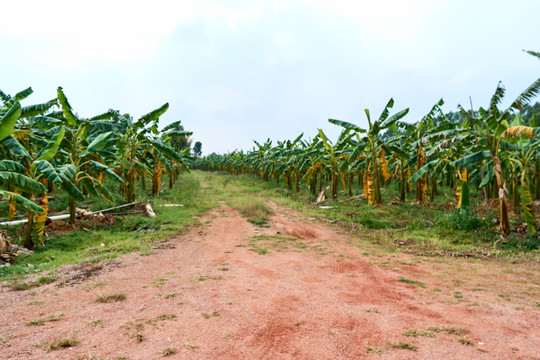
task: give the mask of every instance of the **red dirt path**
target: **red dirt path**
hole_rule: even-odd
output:
[[[275,213],[268,228],[257,228],[226,206],[207,214],[200,219],[204,225],[168,241],[148,257],[133,253],[122,257],[116,266],[107,266],[95,276],[83,282],[61,286],[55,283],[32,290],[16,292],[4,286],[1,291],[0,338],[0,359],[161,359],[163,349],[174,348],[178,351],[167,359],[528,359],[540,359],[540,308],[537,302],[540,284],[531,282],[530,277],[538,279],[539,268],[513,270],[510,265],[451,259],[425,258],[389,252],[371,245],[355,242],[349,236],[323,224],[313,224],[299,213],[273,204]],[[47,352],[35,344],[75,333],[81,342],[73,348]],[[428,336],[408,337],[402,334],[409,329],[421,332],[429,327],[463,327],[467,333],[463,336],[441,332]],[[126,294],[126,301],[111,303],[95,303],[99,295]],[[39,326],[26,326],[28,322],[59,313],[65,314],[59,320]],[[417,351],[390,347],[389,341],[410,343],[418,347]],[[268,253],[261,255],[251,249],[264,244],[280,244],[268,247]],[[403,278],[424,283],[426,288],[398,281]],[[255,235],[275,236],[251,241]]]

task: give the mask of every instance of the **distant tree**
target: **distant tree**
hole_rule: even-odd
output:
[[[198,141],[194,144],[193,149],[193,154],[195,158],[199,158],[202,154],[202,143],[199,141]]]

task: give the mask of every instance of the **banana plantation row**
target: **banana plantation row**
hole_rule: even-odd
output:
[[[158,131],[159,118],[168,108],[168,103],[136,120],[129,115],[112,110],[90,118],[81,118],[75,113],[61,87],[57,91],[57,97],[45,103],[24,106],[20,103],[34,92],[29,88],[11,96],[0,91],[1,104],[0,111],[0,197],[9,202],[8,220],[14,219],[18,206],[27,209],[28,220],[24,242],[24,247],[31,248],[42,238],[48,209],[48,195],[56,188],[60,188],[69,195],[70,224],[75,222],[77,202],[93,196],[102,196],[109,200],[118,187],[128,203],[135,200],[135,182],[137,178],[144,182],[146,177],[152,177],[152,192],[154,196],[159,193],[163,171],[169,175],[171,187],[181,170],[186,168],[190,159],[189,148],[179,151],[175,145],[181,139],[192,135],[177,121]]]
[[[538,156],[540,141],[538,137],[540,130],[536,115],[524,119],[521,112],[540,91],[540,77],[520,94],[507,109],[499,109],[505,93],[504,87],[499,83],[487,107],[469,111],[458,105],[459,117],[451,119],[441,111],[442,98],[422,120],[412,125],[401,120],[408,114],[408,108],[391,114],[394,101],[390,100],[378,118],[372,119],[369,109],[364,110],[369,126],[367,130],[348,122],[332,119],[328,122],[344,128],[335,142],[330,141],[321,129],[311,142],[302,140],[303,134],[292,140],[279,142],[273,147],[270,139],[262,144],[255,142],[256,146],[249,152],[236,151],[225,155],[213,155],[196,161],[193,166],[208,170],[228,171],[233,174],[254,174],[268,181],[272,177],[278,184],[282,178],[290,189],[300,190],[300,181],[304,181],[314,195],[321,191],[324,179],[330,181],[332,198],[336,200],[340,184],[352,196],[352,184],[356,177],[362,183],[366,200],[371,205],[382,203],[381,184],[395,181],[399,183],[401,201],[405,201],[405,193],[415,190],[417,204],[432,202],[437,194],[437,186],[445,184],[454,188],[457,208],[470,208],[469,188],[473,186],[481,190],[486,204],[492,199],[498,199],[500,214],[500,232],[506,236],[510,231],[508,197],[512,198],[514,213],[523,215],[529,234],[536,234],[533,196],[540,200],[540,160]],[[532,55],[540,58],[540,53],[527,52]]]

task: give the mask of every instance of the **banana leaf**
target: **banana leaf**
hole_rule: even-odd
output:
[[[7,200],[11,199],[15,199],[16,203],[21,205],[30,211],[40,214],[43,212],[43,209],[39,206],[33,202],[16,193],[0,189],[0,197],[1,197]]]
[[[91,160],[90,163],[93,166],[106,173],[111,179],[117,183],[124,183],[124,180],[115,173],[115,172],[105,165],[100,163],[96,161]]]
[[[114,133],[112,132],[108,132],[106,133],[100,134],[93,139],[91,143],[87,146],[86,150],[80,155],[83,157],[92,154],[100,150],[105,146],[108,141],[112,137]]]
[[[65,128],[62,126],[60,126],[45,147],[37,154],[36,160],[48,160],[52,159],[57,152],[60,145],[64,137],[65,132]]]
[[[26,158],[30,158],[31,160],[31,156],[25,148],[25,147],[21,145],[17,139],[16,139],[11,135],[10,135],[1,143],[4,145],[12,152],[16,155],[22,156]]]
[[[7,171],[14,172],[23,173],[27,170],[26,169],[23,165],[15,161],[11,160],[4,160],[0,161],[0,171]]]
[[[58,97],[58,99],[61,105],[63,115],[66,120],[68,125],[70,126],[74,126],[76,125],[76,121],[75,116],[73,113],[71,105],[70,105],[68,100],[63,91],[62,87],[58,87],[57,91]]]
[[[27,192],[32,193],[44,193],[46,190],[45,186],[38,182],[22,174],[17,173],[13,172],[4,171],[0,171],[0,180],[8,184]]]
[[[7,138],[14,130],[15,125],[21,114],[21,106],[19,103],[15,103],[0,119],[0,142]]]
[[[51,163],[45,160],[37,160],[32,163],[32,167],[34,167],[38,169],[45,177],[46,178],[56,184],[60,184],[63,182],[62,179],[56,170]]]

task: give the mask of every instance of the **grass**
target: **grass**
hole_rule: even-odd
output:
[[[450,326],[440,326],[436,327],[431,327],[427,330],[436,333],[446,333],[446,334],[462,336],[466,333],[466,330],[463,328],[454,327]]]
[[[412,344],[407,343],[399,341],[399,342],[392,341],[388,341],[387,345],[391,347],[391,348],[408,350],[413,351],[417,351],[418,349],[418,347]]]
[[[42,347],[43,347],[44,350],[49,351],[53,351],[62,349],[66,348],[70,348],[74,347],[80,343],[78,339],[76,334],[73,334],[68,336],[56,338],[50,343],[41,343],[37,344]]]
[[[55,276],[41,276],[43,277],[39,277],[36,281],[28,282],[19,282],[17,281],[12,284],[11,287],[13,290],[20,291],[26,290],[41,286],[42,285],[48,284],[53,282],[57,280]]]
[[[435,334],[431,331],[430,330],[418,331],[410,329],[403,333],[404,336],[411,337],[419,337],[417,336],[426,337],[435,338]]]
[[[45,319],[35,319],[29,322],[25,323],[26,326],[39,326],[43,325],[48,322],[55,322],[59,320],[66,315],[62,313],[56,313],[58,314],[53,314],[49,315],[49,317]]]
[[[247,218],[249,222],[259,226],[265,225],[267,221],[272,212],[269,206],[260,198],[250,196],[250,194],[236,193],[237,196],[235,196],[227,200],[227,204],[232,208],[238,210],[241,214],[243,216]]]
[[[188,342],[187,341],[184,345],[187,349],[192,350],[193,350],[193,351],[198,349],[199,348],[198,346]]]
[[[425,288],[426,286],[425,284],[419,281],[416,281],[404,278],[401,278],[397,281],[409,284],[418,286],[422,288]]]
[[[97,303],[110,303],[114,302],[125,301],[126,299],[126,295],[124,294],[118,293],[120,294],[103,295],[99,296],[96,300]]]
[[[177,349],[176,348],[168,347],[161,351],[161,354],[165,357],[173,355],[177,353]]]

